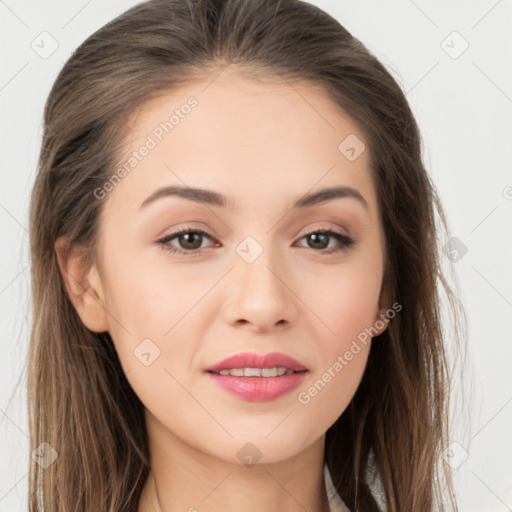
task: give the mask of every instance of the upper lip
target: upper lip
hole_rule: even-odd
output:
[[[237,354],[227,358],[206,369],[207,372],[219,372],[226,369],[245,368],[269,368],[280,367],[297,371],[303,371],[308,369],[304,365],[295,359],[283,353],[275,352],[264,354],[250,353],[246,352]]]

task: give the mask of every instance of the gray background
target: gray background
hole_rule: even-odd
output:
[[[464,368],[463,389],[471,403],[458,402],[461,411],[451,436],[453,443],[448,457],[454,472],[462,512],[499,512],[512,511],[512,340],[510,322],[512,318],[512,128],[512,0],[456,1],[397,0],[390,2],[317,0],[311,1],[335,17],[382,61],[403,88],[420,125],[425,146],[425,161],[444,202],[452,234],[460,240],[457,260],[453,264],[461,286],[460,291],[470,325],[466,343],[470,358]],[[1,165],[0,220],[2,238],[0,258],[0,305],[2,333],[0,340],[0,512],[14,512],[26,510],[28,450],[24,368],[30,325],[30,270],[28,244],[28,205],[40,143],[43,106],[56,75],[73,50],[95,30],[137,2],[127,1],[30,1],[0,0],[1,49],[0,90],[0,161]],[[59,45],[51,55],[43,54],[52,50],[52,45]]]

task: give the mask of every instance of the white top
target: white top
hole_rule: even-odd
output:
[[[326,488],[327,495],[329,500],[330,512],[350,512],[350,511],[341,498],[333,485],[329,470],[328,469],[327,464],[324,464],[324,477]]]

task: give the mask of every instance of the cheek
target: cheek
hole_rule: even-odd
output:
[[[152,337],[162,339],[185,319],[188,321],[194,313],[194,306],[211,285],[209,275],[199,276],[183,270],[177,265],[166,265],[161,263],[166,260],[149,261],[132,248],[129,258],[122,255],[108,266],[109,279],[108,286],[110,291],[108,303],[108,308],[117,321],[123,325],[135,337]],[[119,327],[114,320],[112,327],[117,331]]]
[[[369,329],[374,323],[374,301],[363,293],[356,296],[350,293],[350,289],[345,287],[344,291],[332,296],[331,310],[326,304],[321,310],[334,334],[323,329],[323,335],[318,334],[316,348],[319,362],[309,378],[298,392],[297,399],[305,414],[313,417],[325,430],[330,427],[345,410],[356,392],[365,370],[372,341]]]
[[[129,258],[118,253],[119,257],[110,259],[105,268],[105,273],[108,277],[106,299],[109,316],[109,330],[125,373],[136,392],[142,396],[148,396],[156,391],[172,387],[172,380],[165,370],[174,373],[175,368],[186,368],[190,366],[196,346],[194,340],[202,338],[194,330],[194,306],[204,293],[204,282],[202,287],[195,281],[185,282],[184,276],[178,272],[168,271],[164,276],[161,268],[154,265],[141,264],[141,260],[132,254]]]
[[[355,259],[352,263],[328,269],[322,274],[317,274],[315,281],[316,286],[304,286],[303,293],[305,300],[320,321],[322,329],[319,333],[319,339],[324,340],[327,346],[340,350],[363,330],[373,325],[377,319],[378,303],[381,284],[381,268],[375,258],[371,260]]]
[[[301,389],[297,397],[299,405],[302,409],[301,413],[304,418],[314,418],[318,436],[326,431],[342,414],[348,406],[357,390],[365,369],[370,347],[370,337],[367,343],[349,344],[348,350],[342,351],[333,358],[305,387]]]
[[[371,327],[375,325],[381,281],[381,267],[373,254],[366,259],[362,258],[349,265],[340,268],[335,272],[331,271],[328,276],[321,276],[317,283],[327,283],[325,287],[310,288],[307,300],[320,320],[316,322],[318,365],[311,377],[300,390],[297,398],[302,407],[316,418],[326,429],[343,413],[356,392],[365,369],[371,345]]]

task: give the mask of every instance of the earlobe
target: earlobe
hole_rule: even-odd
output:
[[[379,335],[383,333],[387,329],[390,319],[388,316],[388,312],[391,308],[391,298],[390,289],[386,280],[383,284],[379,300],[379,312],[378,310],[375,326],[379,331]]]
[[[54,243],[59,266],[66,288],[67,293],[75,309],[86,327],[95,332],[103,332],[108,331],[108,322],[103,287],[96,265],[90,264],[87,260],[85,251],[80,247],[70,245],[62,236]]]
[[[376,322],[375,327],[379,330],[378,335],[382,334],[387,328],[389,321],[389,320],[386,314],[385,315],[386,310],[385,308],[381,309]]]

